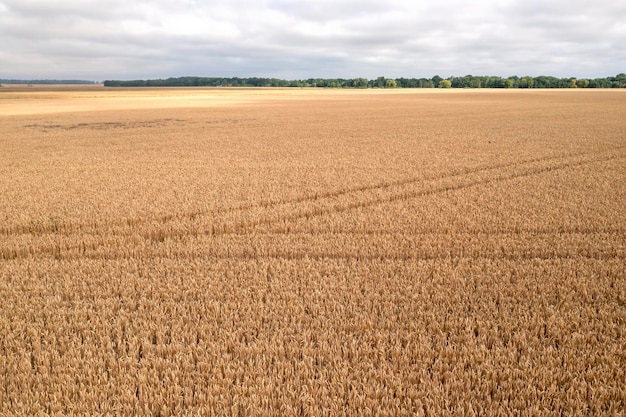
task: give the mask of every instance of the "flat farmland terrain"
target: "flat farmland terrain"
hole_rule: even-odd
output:
[[[505,91],[241,89],[122,89],[58,88],[0,88],[0,415],[440,416],[491,416],[624,415],[626,411],[626,91]]]

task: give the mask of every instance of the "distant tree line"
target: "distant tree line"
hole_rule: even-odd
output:
[[[37,85],[68,84],[98,84],[94,81],[80,80],[28,80],[6,79],[0,79],[0,84],[24,84]]]
[[[443,78],[437,75],[430,78],[391,78],[379,77],[375,79],[357,78],[346,79],[340,78],[335,79],[315,78],[300,80],[288,80],[273,78],[250,77],[246,78],[234,77],[196,77],[192,76],[161,79],[123,81],[119,80],[110,80],[104,81],[104,87],[172,87],[195,86],[222,87],[311,87],[334,88],[480,88],[626,88],[626,74],[622,73],[612,77],[590,79],[560,78],[549,76],[526,76],[522,77],[514,76],[506,78],[495,76],[476,76],[468,75],[461,77],[453,77]]]

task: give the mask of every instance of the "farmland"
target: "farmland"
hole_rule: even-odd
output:
[[[462,91],[262,89],[110,89],[83,87],[3,88],[0,98],[0,415],[161,415],[459,416],[622,415],[626,412],[626,97],[625,91]]]

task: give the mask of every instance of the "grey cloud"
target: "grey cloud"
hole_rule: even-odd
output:
[[[292,1],[288,0],[245,1],[147,0],[133,2],[89,0],[0,0],[0,78],[146,78],[182,75],[271,76],[288,78],[376,76],[380,75],[414,77],[441,75],[488,74],[501,75],[548,74],[560,76],[604,76],[622,72],[626,63],[626,27],[620,17],[626,15],[626,6],[607,0],[597,0],[592,8],[584,1],[481,1],[441,0],[437,2],[353,0]]]

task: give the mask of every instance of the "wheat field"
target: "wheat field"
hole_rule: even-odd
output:
[[[0,416],[63,415],[222,416],[618,416],[626,414],[626,91],[463,91],[255,89],[121,89],[48,87],[2,89],[0,99]]]

